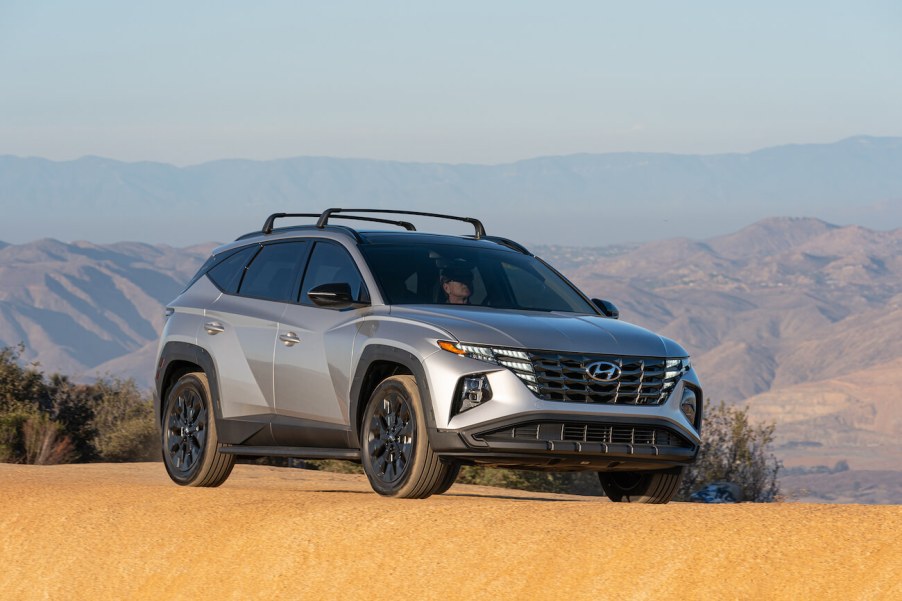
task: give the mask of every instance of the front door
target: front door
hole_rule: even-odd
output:
[[[307,296],[307,292],[318,285],[329,283],[348,283],[356,300],[368,299],[361,276],[349,253],[340,244],[329,241],[318,241],[312,250],[297,303],[287,306],[279,324],[274,363],[274,385],[276,418],[273,423],[273,431],[279,444],[300,446],[341,448],[347,446],[350,439],[349,393],[352,350],[358,327],[369,308],[328,309],[316,306]]]

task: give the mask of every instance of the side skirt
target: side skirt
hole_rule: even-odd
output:
[[[221,453],[238,455],[259,456],[286,457],[305,459],[336,459],[356,461],[360,461],[360,451],[356,449],[341,449],[281,446],[243,446],[237,445],[224,447],[217,450]]]

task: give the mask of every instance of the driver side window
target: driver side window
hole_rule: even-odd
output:
[[[338,244],[320,241],[315,244],[304,278],[301,288],[299,303],[307,305],[314,305],[307,295],[310,290],[322,284],[337,283],[346,283],[350,285],[352,297],[356,302],[366,302],[370,299],[360,274],[353,260],[347,251]]]

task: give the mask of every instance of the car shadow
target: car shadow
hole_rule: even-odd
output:
[[[535,501],[557,503],[582,503],[603,502],[603,499],[588,496],[584,499],[575,499],[573,498],[561,499],[542,497],[532,497],[504,495],[483,494],[469,493],[446,493],[441,496],[450,497],[467,497],[493,499],[520,501]]]
[[[587,496],[584,499],[580,498],[572,498],[560,499],[543,497],[525,496],[518,496],[498,494],[485,494],[458,492],[451,492],[440,495],[436,495],[431,498],[437,498],[463,497],[517,501],[523,501],[559,503],[583,503],[606,502],[602,498]],[[376,496],[377,493],[370,491],[364,491],[341,489],[314,489],[303,491],[308,492],[335,494],[347,494],[370,495]]]

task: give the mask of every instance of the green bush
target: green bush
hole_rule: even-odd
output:
[[[601,495],[602,491],[597,474],[593,472],[551,472],[524,470],[517,470],[502,468],[491,468],[479,466],[463,466],[457,480],[458,483],[516,489],[537,492],[584,495]]]
[[[115,378],[100,378],[93,384],[74,384],[64,375],[54,374],[47,378],[34,364],[26,368],[19,365],[24,346],[0,348],[0,462],[58,463],[76,461],[131,461],[154,460],[159,458],[159,437],[150,399],[138,389],[134,381]]]
[[[99,456],[94,441],[98,434],[94,424],[94,407],[99,396],[94,385],[74,384],[66,376],[55,374],[50,377],[48,386],[52,403],[51,416],[63,429],[73,442],[75,454],[74,462],[86,462],[94,460]]]
[[[24,463],[25,449],[23,430],[25,423],[31,418],[38,414],[37,410],[23,403],[7,403],[4,410],[0,410],[0,462],[9,463]]]
[[[21,367],[20,362],[21,356],[26,348],[21,344],[16,347],[7,347],[0,349],[0,414],[15,410],[17,405],[24,403],[41,407],[46,407],[49,401],[49,396],[42,372],[37,369],[37,364],[33,364],[27,368]]]
[[[152,420],[142,416],[128,419],[98,437],[97,441],[101,458],[106,461],[120,462],[137,461],[155,461],[160,459],[160,441],[158,428]]]
[[[43,465],[50,465],[71,462],[75,456],[74,446],[71,440],[63,431],[62,427],[50,419],[46,413],[39,413],[29,417],[22,426],[22,436],[24,448],[24,462],[28,464]]]
[[[750,422],[747,409],[726,406],[722,401],[719,405],[706,409],[702,431],[702,443],[697,461],[685,471],[677,499],[687,500],[692,492],[714,482],[730,482],[740,487],[744,500],[755,502],[771,502],[777,500],[779,492],[778,474],[783,465],[768,449],[773,440],[775,424],[762,424],[754,425]]]
[[[153,416],[152,401],[140,392],[132,379],[122,380],[118,378],[100,378],[93,386],[95,393],[92,407],[94,416],[90,427],[96,432],[93,442],[100,459],[106,461],[143,461],[160,459],[159,431]]]

